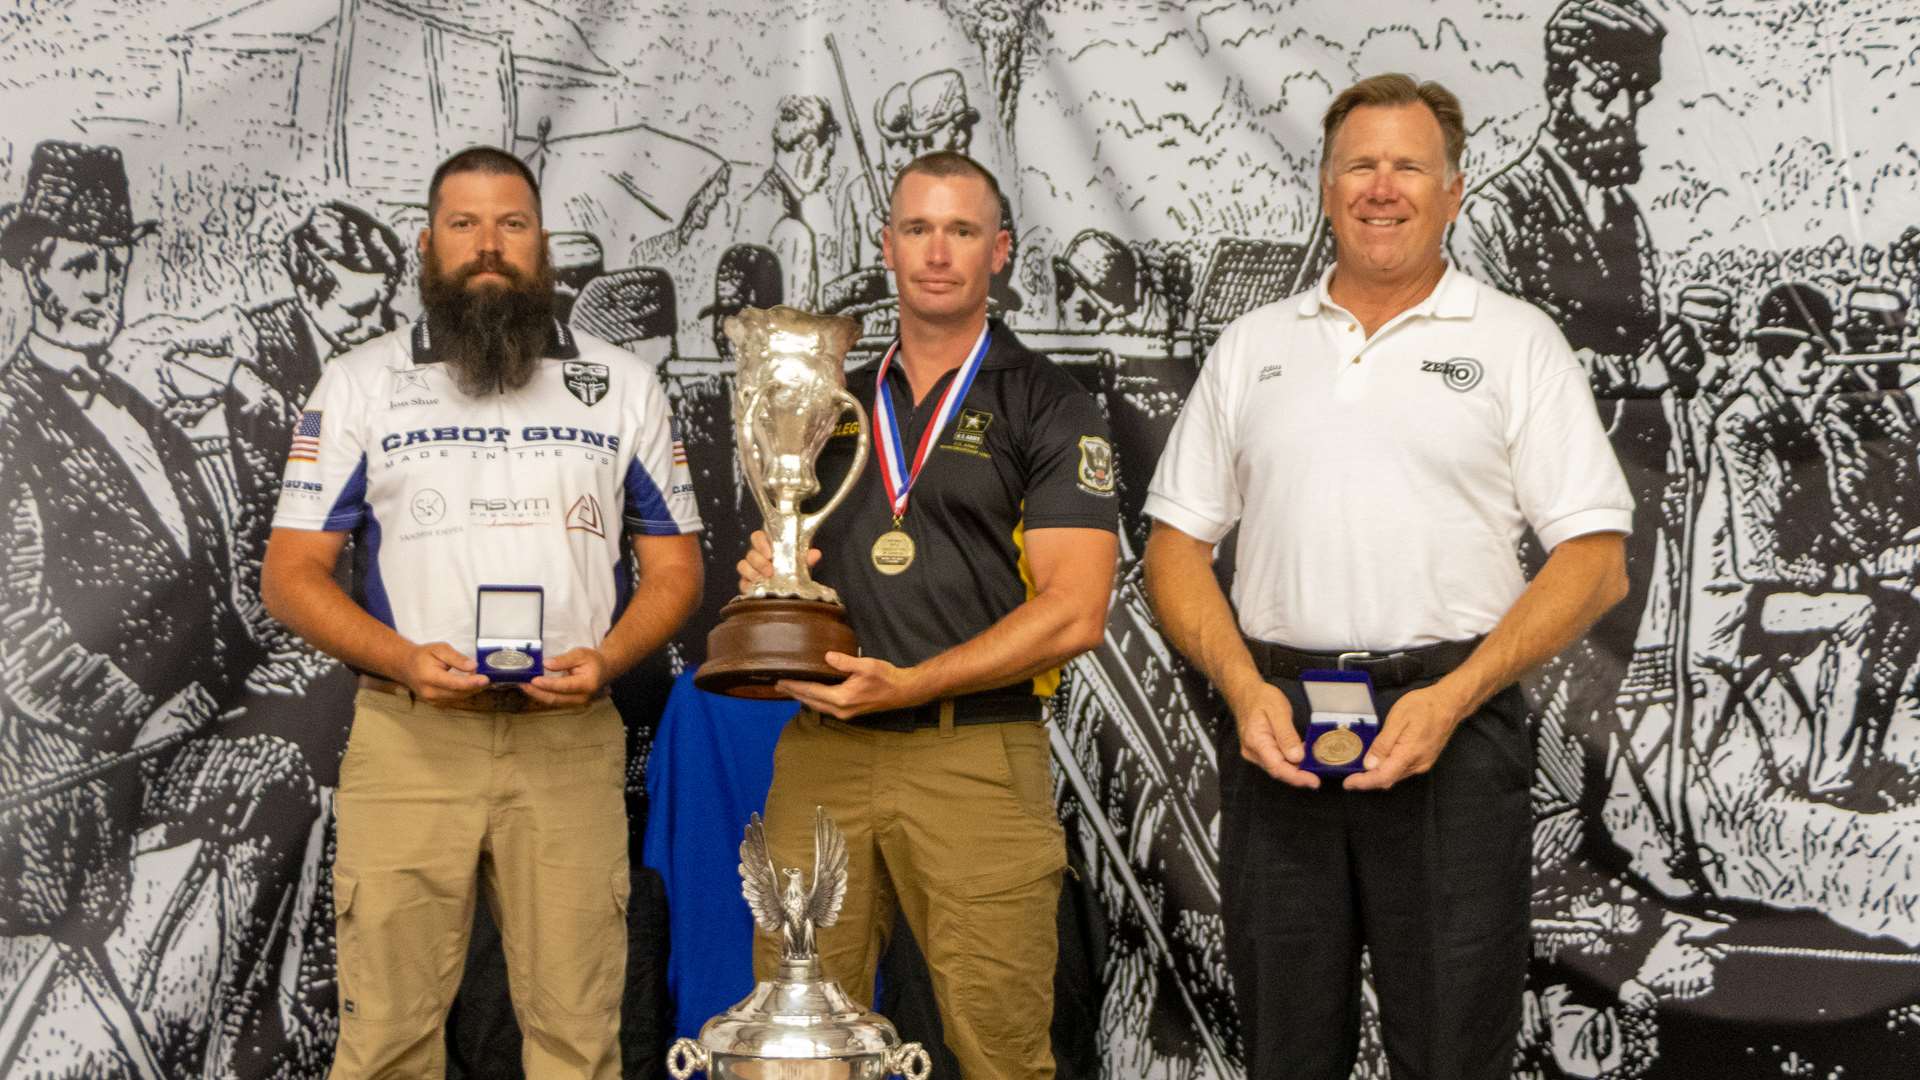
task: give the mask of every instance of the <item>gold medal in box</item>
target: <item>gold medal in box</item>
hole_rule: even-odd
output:
[[[1351,728],[1335,727],[1320,734],[1312,743],[1312,759],[1318,765],[1335,768],[1349,765],[1360,758],[1367,744]]]
[[[1301,672],[1300,681],[1307,694],[1311,708],[1305,736],[1306,753],[1305,770],[1322,775],[1342,775],[1364,770],[1363,758],[1379,730],[1379,719],[1370,677],[1364,672],[1348,670],[1312,670]]]

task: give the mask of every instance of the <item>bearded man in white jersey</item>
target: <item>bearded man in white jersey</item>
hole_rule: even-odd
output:
[[[697,603],[701,571],[692,485],[674,450],[665,395],[654,374],[622,349],[574,333],[556,320],[536,179],[516,157],[477,147],[443,162],[429,186],[429,227],[421,232],[423,319],[332,361],[306,405],[294,436],[263,575],[268,610],[311,643],[362,673],[349,745],[340,770],[334,897],[338,922],[341,1034],[332,1077],[442,1075],[445,1016],[459,982],[475,900],[482,884],[502,934],[528,1077],[616,1077],[628,875],[622,723],[606,693],[609,682],[665,642]],[[495,604],[508,604],[526,641],[509,663],[492,663],[477,618]],[[347,536],[357,536],[362,565],[351,596],[332,577]]]

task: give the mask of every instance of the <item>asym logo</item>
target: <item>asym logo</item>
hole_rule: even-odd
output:
[[[1466,357],[1455,357],[1444,361],[1424,361],[1421,366],[1422,372],[1436,372],[1442,374],[1444,382],[1449,388],[1458,392],[1468,392],[1478,385],[1484,374],[1483,368],[1479,361]]]

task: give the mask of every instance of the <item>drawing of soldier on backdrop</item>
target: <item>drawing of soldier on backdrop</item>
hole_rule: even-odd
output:
[[[825,98],[809,95],[786,95],[779,100],[772,135],[774,155],[764,175],[743,201],[735,229],[735,243],[764,244],[780,258],[785,281],[786,303],[808,310],[818,310],[822,265],[819,237],[833,217],[826,192],[840,126]]]
[[[1193,288],[1191,266],[1180,252],[1156,255],[1100,229],[1085,229],[1070,240],[1062,255],[1051,258],[1057,303],[1063,325],[1123,333],[1170,334],[1180,329]]]
[[[116,148],[48,140],[35,147],[22,198],[3,212],[0,259],[20,275],[33,307],[30,332],[0,376],[0,521],[5,521],[7,572],[0,576],[0,891],[0,945],[14,962],[29,954],[18,1001],[37,1001],[41,1023],[14,1028],[0,1062],[46,1076],[99,1075],[102,1064],[74,1056],[70,1010],[106,1023],[135,1076],[259,1070],[251,1058],[281,1043],[270,962],[284,951],[285,922],[275,916],[317,796],[296,749],[272,735],[224,735],[220,712],[259,653],[238,616],[227,533],[188,436],[122,375],[115,354],[135,246],[157,226],[133,218],[126,168]],[[212,979],[181,981],[167,970],[178,933],[210,893],[223,894]],[[185,874],[155,883],[142,876],[136,858],[198,841]]]
[[[1538,683],[1542,714],[1542,755],[1575,757],[1580,790],[1559,794],[1585,807],[1584,819],[1597,824],[1608,781],[1607,734],[1615,724],[1616,698],[1634,663],[1662,669],[1651,676],[1671,702],[1674,682],[1671,614],[1678,599],[1671,591],[1682,557],[1665,508],[1676,482],[1668,467],[1677,449],[1669,371],[1702,366],[1698,334],[1688,319],[1661,319],[1655,247],[1631,188],[1643,171],[1637,118],[1660,78],[1664,27],[1639,0],[1563,0],[1548,19],[1545,38],[1547,118],[1527,152],[1469,191],[1449,244],[1456,264],[1503,291],[1524,298],[1549,313],[1588,368],[1609,434],[1635,498],[1633,531],[1628,540],[1629,595],[1594,626],[1585,639],[1542,670]],[[1670,590],[1651,603],[1656,582]]]
[[[881,138],[881,156],[874,184],[857,174],[850,176],[837,193],[832,258],[833,276],[821,298],[826,310],[835,311],[889,296],[881,256],[881,233],[887,223],[885,197],[900,169],[919,155],[943,149],[971,155],[974,130],[981,113],[970,105],[962,73],[944,68],[892,86],[875,106],[875,124]],[[1018,241],[1009,198],[1001,194],[1002,225],[1015,239],[1005,267],[991,279],[989,301],[995,314],[1021,311],[1022,299],[1011,283],[1017,262]],[[876,204],[871,190],[878,186],[883,199]]]
[[[252,337],[252,354],[232,371],[224,406],[241,501],[236,519],[235,563],[242,579],[242,612],[256,636],[279,662],[255,676],[255,684],[285,694],[300,694],[317,671],[335,667],[272,620],[259,602],[259,569],[287,455],[303,403],[318,380],[324,362],[400,324],[392,303],[408,263],[397,234],[370,214],[348,203],[332,201],[314,209],[285,239],[281,248],[294,294],[243,312]]]
[[[1920,605],[1912,594],[1918,550],[1911,533],[1920,520],[1920,421],[1906,392],[1884,387],[1883,365],[1826,362],[1838,351],[1832,301],[1810,283],[1787,283],[1770,289],[1758,306],[1752,338],[1761,362],[1723,418],[1721,447],[1732,527],[1728,538],[1734,572],[1747,587],[1734,670],[1726,674],[1741,695],[1770,694],[1751,706],[1774,723],[1778,743],[1768,757],[1784,761],[1776,785],[1856,810],[1883,810],[1912,800],[1914,773],[1881,758],[1887,728],[1910,687],[1920,647]],[[1812,658],[1810,679],[1794,669]]]
[[[880,160],[876,163],[881,199],[877,204],[867,181],[858,175],[850,176],[840,190],[835,213],[837,250],[834,265],[836,276],[881,265],[881,233],[887,223],[885,197],[900,169],[921,153],[944,148],[968,154],[979,113],[968,105],[964,83],[958,71],[947,69],[916,78],[911,88],[906,82],[895,83],[874,105],[874,123],[880,137]]]

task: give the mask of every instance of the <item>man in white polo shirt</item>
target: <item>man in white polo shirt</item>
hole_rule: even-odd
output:
[[[1228,327],[1207,361],[1161,458],[1145,508],[1156,519],[1145,560],[1149,595],[1171,641],[1219,687],[1239,726],[1240,760],[1222,755],[1222,869],[1228,959],[1240,1010],[1251,1078],[1345,1079],[1358,1049],[1360,949],[1370,952],[1388,1059],[1395,1077],[1506,1078],[1513,1058],[1527,956],[1532,752],[1518,677],[1562,648],[1623,595],[1631,497],[1598,420],[1588,381],[1559,331],[1538,309],[1482,286],[1446,265],[1440,243],[1461,202],[1464,125],[1457,99],[1440,85],[1388,74],[1365,80],[1339,95],[1325,116],[1321,196],[1337,242],[1336,264],[1312,291],[1256,310]],[[1300,675],[1315,668],[1366,672],[1380,724],[1338,726],[1328,710],[1310,727],[1311,706]],[[1239,525],[1232,607],[1215,582],[1212,552]],[[1529,585],[1516,558],[1516,543],[1529,526],[1552,555]],[[1311,759],[1302,738],[1329,731],[1378,733],[1363,751],[1359,740]]]
[[[620,1076],[618,1025],[625,964],[628,873],[622,721],[605,693],[611,679],[660,646],[697,603],[701,572],[693,494],[657,377],[628,353],[558,324],[534,177],[516,157],[477,147],[444,162],[429,185],[429,227],[421,234],[423,318],[411,328],[375,339],[328,364],[295,429],[265,563],[262,591],[270,612],[318,648],[363,673],[338,791],[338,856],[334,868],[341,1029],[332,1078],[441,1075],[444,1020],[458,983],[477,892],[482,881],[502,936],[529,1078]],[[518,629],[543,657],[544,674],[518,682],[535,663],[530,646],[480,668],[479,598],[524,602],[541,590]],[[333,566],[350,534],[362,567],[353,597],[334,583]]]

